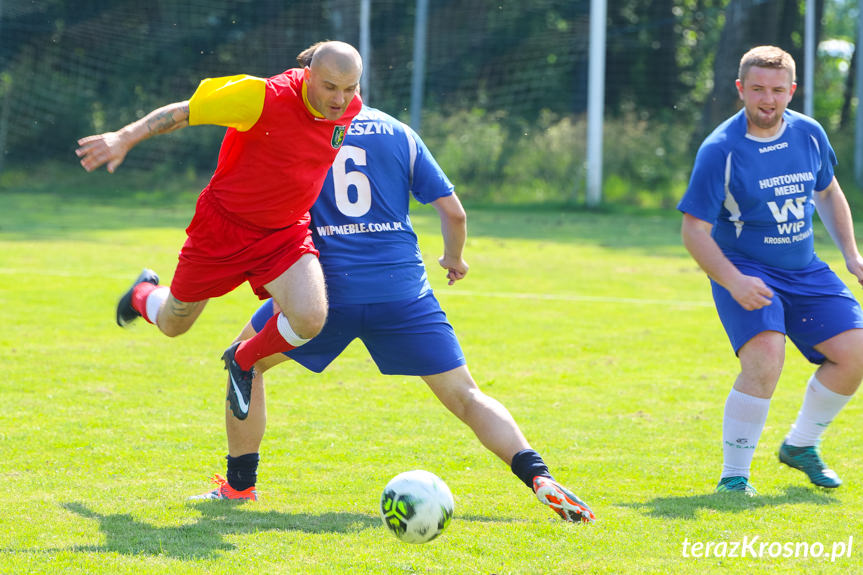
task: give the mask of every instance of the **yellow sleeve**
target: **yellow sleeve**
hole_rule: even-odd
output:
[[[225,77],[203,79],[189,101],[189,125],[212,124],[235,128],[240,131],[247,131],[257,122],[262,112],[265,96],[266,80],[248,75],[238,75]]]

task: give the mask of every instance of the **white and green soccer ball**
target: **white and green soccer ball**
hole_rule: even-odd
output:
[[[428,542],[440,535],[452,519],[454,508],[453,496],[444,481],[432,473],[422,470],[414,470],[401,473],[392,478],[384,489],[381,497],[380,510],[383,523],[394,535],[404,542],[418,544]]]

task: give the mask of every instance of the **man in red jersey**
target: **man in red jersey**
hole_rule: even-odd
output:
[[[319,333],[326,320],[327,306],[324,278],[311,237],[308,210],[316,200],[328,170],[340,148],[349,123],[363,106],[358,94],[363,59],[353,47],[340,41],[316,43],[311,64],[266,79],[243,75],[203,80],[190,100],[164,106],[117,131],[81,138],[76,153],[87,172],[104,165],[112,174],[133,147],[150,136],[167,133],[190,125],[213,124],[227,126],[214,175],[199,197],[170,287],[159,285],[159,277],[146,268],[117,303],[117,322],[122,328],[141,315],[171,338],[186,332],[197,319],[209,298],[221,296],[247,281],[262,300],[272,295],[282,310],[255,337],[230,347],[222,356],[231,379],[228,401],[235,418],[245,419],[248,414],[254,363],[260,358],[298,347]]]

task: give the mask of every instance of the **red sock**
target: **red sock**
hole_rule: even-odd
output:
[[[146,308],[147,299],[151,292],[159,286],[156,285],[149,282],[141,282],[133,288],[131,302],[132,307],[148,322],[152,323],[150,319],[147,317]]]
[[[255,362],[262,358],[267,356],[292,350],[296,347],[288,343],[280,333],[277,324],[279,313],[270,318],[258,334],[240,344],[235,354],[235,360],[240,367],[245,370],[251,369]]]

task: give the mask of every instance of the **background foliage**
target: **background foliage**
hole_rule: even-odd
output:
[[[144,3],[132,0],[7,0],[0,5],[0,169],[52,160],[74,163],[73,148],[78,137],[117,128],[159,106],[190,97],[201,78],[240,73],[269,76],[294,65],[295,54],[318,39],[337,38],[359,45],[359,2],[352,0],[295,1],[263,0],[156,0]],[[422,134],[466,200],[501,203],[548,202],[578,205],[584,201],[585,124],[590,0],[438,0],[430,2]],[[608,4],[605,151],[605,200],[651,206],[673,206],[685,187],[694,152],[704,135],[738,107],[733,83],[740,54],[753,45],[772,43],[788,49],[797,59],[801,79],[805,0],[616,0]],[[851,93],[857,3],[851,0],[817,0],[818,39],[823,41],[815,72],[815,87],[801,85],[792,107],[801,108],[805,91],[815,89],[815,117],[827,126],[842,161],[838,176],[853,194],[851,139],[856,102]],[[415,8],[412,0],[372,0],[371,50],[367,59],[368,103],[407,120],[410,107]],[[127,161],[131,166],[172,174],[192,172],[206,175],[212,170],[223,129],[204,127],[179,132],[138,147]]]

